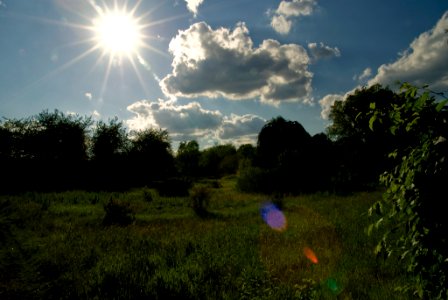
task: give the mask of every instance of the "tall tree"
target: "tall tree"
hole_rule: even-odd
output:
[[[397,144],[404,143],[408,137],[400,134],[392,135],[389,129],[391,125],[391,121],[384,118],[382,122],[375,123],[375,131],[370,130],[371,121],[367,114],[374,108],[377,112],[383,116],[389,113],[389,108],[394,105],[401,105],[404,100],[402,96],[390,90],[390,89],[377,84],[372,86],[358,89],[352,94],[348,95],[345,100],[336,101],[332,107],[329,118],[333,122],[328,128],[328,135],[337,142],[335,150],[338,154],[341,173],[339,177],[342,181],[350,184],[352,188],[362,188],[377,183],[380,174],[391,162],[387,160],[387,155]]]
[[[273,167],[277,165],[281,156],[290,155],[287,153],[297,153],[302,151],[306,148],[310,141],[311,137],[301,124],[295,121],[287,121],[280,116],[267,122],[261,130],[258,136],[257,146],[258,156],[259,154],[258,164],[264,167]]]
[[[195,177],[195,176],[199,175],[199,161],[201,153],[200,153],[198,141],[192,140],[190,141],[184,141],[180,143],[178,149],[176,157],[176,164],[179,171],[182,175],[191,176]]]
[[[107,123],[100,121],[96,124],[96,127],[92,137],[92,155],[94,160],[101,161],[106,161],[115,160],[123,156],[127,151],[129,142],[127,133],[124,127],[122,122],[119,122],[117,118],[113,118]]]
[[[174,170],[174,159],[171,148],[171,145],[167,131],[159,129],[159,130],[150,128],[142,131],[132,132],[131,135],[130,162],[132,165],[132,171],[138,184],[138,182],[144,184],[153,179],[161,179],[172,174]]]

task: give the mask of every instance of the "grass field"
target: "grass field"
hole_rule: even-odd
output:
[[[393,289],[407,280],[398,265],[388,264],[373,254],[377,236],[367,237],[365,230],[369,223],[366,211],[371,204],[381,196],[380,192],[360,193],[344,197],[320,194],[283,198],[283,213],[287,223],[282,230],[274,230],[265,223],[260,214],[261,203],[271,200],[265,195],[245,194],[235,191],[235,178],[222,179],[218,188],[210,187],[211,195],[207,217],[199,218],[190,207],[189,198],[163,198],[151,189],[138,189],[123,193],[97,193],[78,191],[58,193],[29,193],[13,196],[0,196],[0,299],[83,299],[137,299],[141,298],[162,299],[408,299]],[[104,226],[103,221],[105,214],[104,207],[111,198],[119,202],[126,202],[135,214],[135,220],[129,226]]]

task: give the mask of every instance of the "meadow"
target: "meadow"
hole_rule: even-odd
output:
[[[382,232],[375,232],[369,237],[365,230],[371,222],[367,213],[368,208],[382,196],[382,191],[362,192],[344,196],[323,193],[299,196],[285,196],[280,203],[286,223],[281,229],[271,228],[260,215],[262,204],[274,200],[265,195],[237,192],[235,177],[227,177],[217,181],[202,181],[211,195],[206,215],[198,216],[192,208],[189,197],[162,197],[153,189],[143,188],[122,192],[100,192],[70,191],[55,193],[40,193],[30,192],[16,195],[0,196],[0,299],[288,299],[409,299],[393,290],[407,280],[400,266],[375,255],[373,250]],[[111,200],[124,205],[132,214],[131,224],[124,226],[105,224],[105,209]]]

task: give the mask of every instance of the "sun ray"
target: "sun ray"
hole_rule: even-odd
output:
[[[135,72],[140,84],[144,91],[147,98],[151,97],[150,96],[150,94],[147,88],[147,83],[146,85],[139,70],[134,60],[134,58],[131,58],[130,61],[133,68]]]
[[[151,7],[142,13],[139,12],[145,2],[141,0],[130,1],[126,0],[115,1],[93,0],[85,0],[83,10],[77,9],[78,5],[61,5],[62,8],[76,15],[79,19],[87,22],[79,23],[67,21],[54,20],[32,16],[9,15],[12,16],[54,26],[70,28],[89,35],[59,46],[57,50],[88,45],[83,52],[31,83],[20,92],[24,92],[28,89],[54,77],[97,51],[98,56],[90,68],[86,70],[86,74],[92,73],[102,65],[104,65],[104,74],[100,84],[100,96],[104,97],[109,85],[111,74],[118,66],[121,72],[125,71],[121,68],[126,62],[130,65],[147,97],[151,96],[148,89],[148,85],[145,81],[146,73],[150,74],[155,81],[160,82],[159,77],[154,73],[149,64],[143,57],[143,52],[148,51],[168,58],[172,57],[166,52],[151,45],[151,41],[159,38],[150,34],[151,27],[158,26],[179,19],[189,17],[189,13],[151,21],[151,16],[166,3],[162,1]],[[126,77],[123,72],[122,78]]]
[[[100,92],[100,98],[103,98],[106,90],[108,81],[109,79],[110,73],[113,63],[114,58],[111,55],[109,58],[109,61],[106,68],[105,73],[102,84]]]

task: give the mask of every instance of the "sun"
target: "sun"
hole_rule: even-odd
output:
[[[124,9],[115,8],[114,10],[110,10],[100,11],[97,18],[93,19],[93,26],[94,40],[98,48],[103,50],[103,54],[108,54],[113,57],[121,58],[124,56],[131,57],[138,54],[139,50],[144,44],[144,37],[141,31],[142,26],[138,23],[138,19]]]

